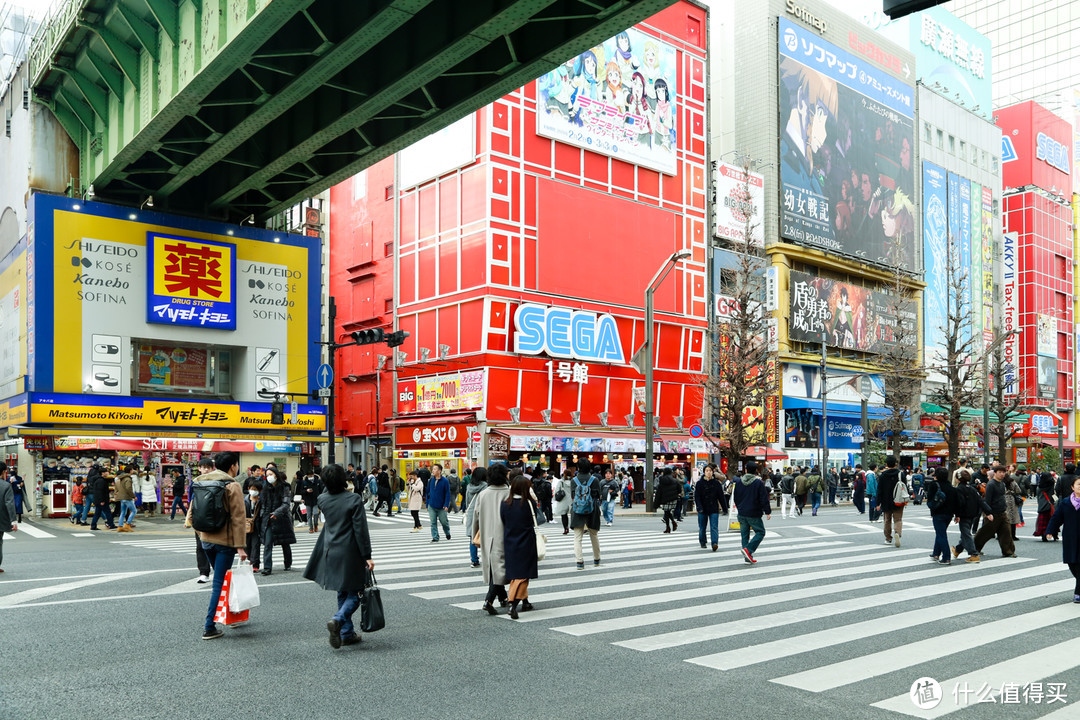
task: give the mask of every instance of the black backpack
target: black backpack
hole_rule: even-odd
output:
[[[225,495],[227,483],[222,481],[202,481],[193,484],[191,494],[191,507],[192,527],[196,530],[202,532],[213,532],[221,530],[226,525],[230,518],[230,514],[225,506]]]
[[[980,508],[978,491],[973,488],[969,485],[960,485],[957,489],[957,508],[956,515],[961,518],[971,519],[978,516]]]
[[[932,512],[940,509],[945,503],[947,499],[947,495],[937,482],[928,484],[927,489],[927,505]]]

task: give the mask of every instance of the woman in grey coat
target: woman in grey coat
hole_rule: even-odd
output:
[[[473,524],[474,512],[473,504],[476,497],[481,491],[487,487],[487,470],[483,467],[476,467],[473,472],[469,483],[466,487],[465,508],[465,528],[471,528]],[[476,568],[480,567],[478,546],[470,542],[471,567]]]
[[[501,606],[507,606],[506,578],[504,544],[504,526],[501,516],[501,504],[509,495],[508,479],[506,465],[494,464],[488,469],[487,476],[488,487],[475,498],[475,504],[470,503],[468,508],[474,512],[471,530],[474,541],[478,540],[484,579],[489,585],[483,609],[491,615],[497,614],[492,604],[497,596]]]
[[[346,492],[346,477],[343,468],[337,464],[331,464],[322,470],[322,480],[326,491],[318,497],[318,505],[324,517],[324,526],[303,575],[306,579],[313,580],[325,589],[337,591],[338,610],[327,625],[330,645],[335,649],[360,642],[360,635],[354,631],[352,616],[360,604],[360,594],[368,583],[368,573],[374,569],[371,546],[362,497],[354,493]]]

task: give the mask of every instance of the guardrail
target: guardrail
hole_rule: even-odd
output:
[[[77,19],[89,0],[58,0],[52,7],[33,38],[28,55],[29,71],[31,86],[38,86],[53,57],[61,44],[75,28]]]

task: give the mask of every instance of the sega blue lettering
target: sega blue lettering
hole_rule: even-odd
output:
[[[614,363],[625,362],[616,322],[611,315],[559,307],[550,307],[529,303],[519,305],[515,313],[515,352],[528,355],[547,353],[550,357]]]
[[[1055,140],[1042,132],[1037,133],[1036,158],[1042,160],[1053,167],[1060,170],[1066,174],[1070,174],[1070,166],[1067,146]]]
[[[1005,163],[1017,160],[1018,157],[1012,142],[1010,138],[1006,135],[1002,135],[1002,163]]]

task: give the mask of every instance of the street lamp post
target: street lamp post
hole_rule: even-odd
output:
[[[639,352],[644,351],[645,377],[645,406],[644,417],[646,429],[645,472],[644,482],[646,511],[651,513],[654,509],[652,501],[654,458],[653,444],[654,434],[654,404],[653,371],[655,353],[654,346],[654,326],[653,315],[654,291],[663,281],[672,268],[680,261],[688,258],[692,255],[687,249],[672,254],[654,276],[645,291],[645,339],[644,344]]]

